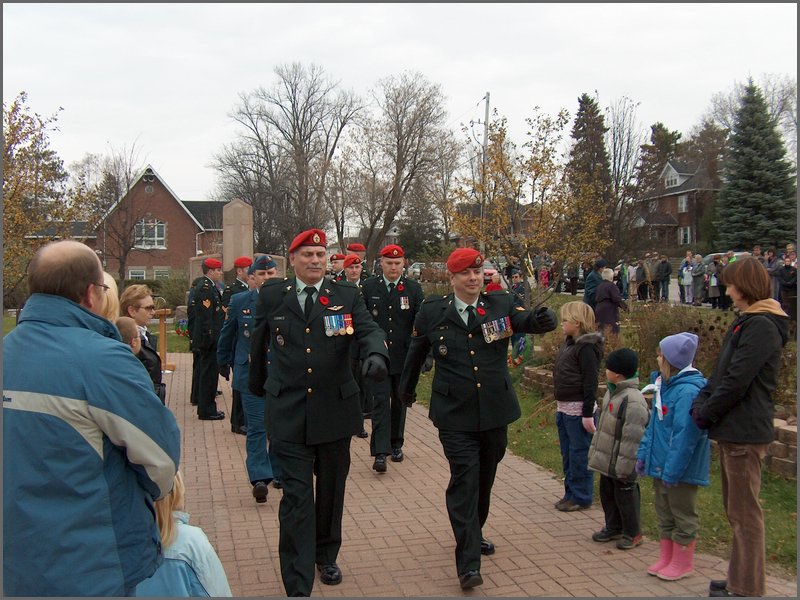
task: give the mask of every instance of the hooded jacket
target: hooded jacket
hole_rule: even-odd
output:
[[[153,574],[161,559],[161,543],[152,503],[171,490],[180,455],[180,434],[174,415],[159,401],[145,367],[121,340],[116,326],[66,298],[45,294],[33,294],[27,301],[16,328],[4,338],[3,445],[4,593],[15,596],[115,596],[130,593],[138,582]]]
[[[707,433],[696,426],[689,412],[693,400],[705,385],[706,380],[700,372],[690,366],[677,373],[661,384],[661,411],[658,410],[655,401],[648,425],[637,453],[637,459],[645,461],[645,474],[668,483],[685,483],[705,486],[709,485],[710,445]],[[654,372],[650,377],[654,382],[660,373]]]
[[[616,384],[608,383],[608,390],[604,396],[596,431],[593,437],[589,451],[589,468],[612,478],[629,481],[636,481],[635,465],[638,448],[648,422],[648,407],[646,401],[638,388],[639,380],[636,376]]]
[[[772,394],[776,388],[782,350],[788,338],[789,319],[776,300],[768,299],[754,303],[735,320],[725,338],[716,366],[705,387],[694,401],[693,408],[703,420],[710,424],[709,437],[719,441],[738,443],[771,443],[774,439]]]

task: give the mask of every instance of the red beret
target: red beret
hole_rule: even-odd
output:
[[[234,267],[246,268],[252,265],[253,261],[250,257],[245,256],[241,256],[234,260]]]
[[[213,269],[222,268],[222,262],[217,259],[213,258],[208,258],[204,260],[204,265],[210,269]]]
[[[365,246],[363,244],[357,243],[350,243],[352,244],[348,244],[346,249],[349,251],[354,251],[365,252],[366,250]]]
[[[359,256],[352,254],[350,254],[345,257],[344,262],[344,267],[346,268],[354,264],[361,264],[361,260]]]
[[[380,251],[380,255],[384,257],[395,258],[404,257],[404,253],[403,249],[398,245],[392,244],[386,246]]]
[[[324,231],[317,229],[311,229],[301,233],[294,238],[289,247],[288,252],[293,252],[302,246],[319,246],[326,247],[326,237]]]
[[[344,254],[337,253],[332,255],[331,254],[330,261],[333,262],[339,260],[343,260],[346,258]]]
[[[451,253],[447,261],[447,270],[452,273],[457,273],[469,268],[473,268],[482,267],[485,258],[476,250],[471,248],[458,248]]]

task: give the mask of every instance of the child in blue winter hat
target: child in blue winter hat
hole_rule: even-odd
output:
[[[658,561],[648,568],[647,572],[664,580],[678,580],[693,572],[693,560],[699,524],[696,502],[698,487],[709,485],[710,443],[707,433],[696,426],[689,412],[694,399],[706,384],[706,378],[692,365],[698,345],[698,336],[687,331],[662,338],[657,353],[659,371],[650,374],[652,383],[641,391],[654,391],[653,407],[648,425],[638,450],[636,468],[638,474],[653,477],[654,498],[660,533],[660,553]]]

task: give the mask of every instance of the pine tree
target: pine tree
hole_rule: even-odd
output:
[[[603,115],[596,100],[585,93],[578,99],[579,104],[571,134],[574,141],[567,167],[567,178],[571,192],[575,195],[583,195],[587,194],[604,207],[608,206],[610,196],[611,176],[609,157],[605,145],[605,134],[608,130],[605,124]]]
[[[733,126],[719,199],[716,225],[719,245],[723,248],[748,249],[756,244],[779,247],[796,240],[796,186],[792,165],[786,160],[786,150],[774,121],[770,116],[761,90],[750,80],[744,91]]]

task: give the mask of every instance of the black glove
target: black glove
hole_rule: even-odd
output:
[[[362,376],[365,378],[378,383],[383,381],[386,377],[388,373],[386,361],[380,354],[372,354],[362,362]]]
[[[700,416],[700,411],[696,408],[692,408],[690,411],[690,415],[693,421],[698,428],[702,430],[708,429],[711,425],[707,421]]]
[[[218,369],[219,375],[220,375],[225,378],[225,380],[229,381],[230,379],[230,365],[226,364],[224,365],[218,365]]]
[[[433,367],[434,360],[432,353],[427,353],[424,363],[421,369],[422,373],[429,372]]]
[[[250,380],[248,383],[248,388],[251,394],[260,398],[264,397],[265,393],[263,386],[259,387],[255,382]]]
[[[544,333],[555,330],[557,324],[556,314],[551,310],[546,307],[540,307],[534,312],[532,321],[535,329],[534,333]]]
[[[401,396],[401,401],[405,407],[409,407],[416,402],[416,393],[408,394],[410,393],[402,393]]]

